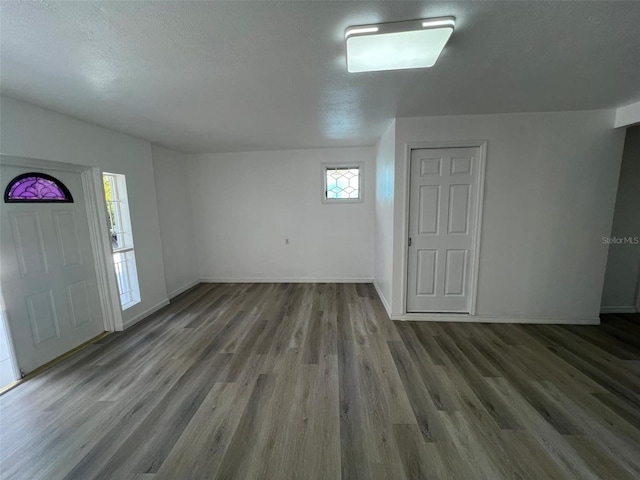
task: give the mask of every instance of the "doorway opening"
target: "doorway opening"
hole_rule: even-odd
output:
[[[622,160],[611,235],[601,240],[608,248],[607,264],[601,306],[601,313],[610,314],[631,314],[640,312],[640,215],[638,215],[638,205],[640,205],[640,175],[640,125],[627,127]]]
[[[0,205],[0,241],[2,253],[2,266],[0,273],[0,386],[10,384],[103,335],[105,331],[115,331],[121,321],[115,276],[110,256],[107,252],[109,242],[101,174],[97,168],[51,161],[0,155],[0,167],[4,197]]]

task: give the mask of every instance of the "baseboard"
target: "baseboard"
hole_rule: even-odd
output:
[[[628,313],[636,313],[637,311],[636,307],[632,306],[602,306],[599,311],[603,314]]]
[[[380,288],[377,282],[374,279],[373,284],[375,289],[386,311],[387,315],[391,318],[391,309],[387,299],[386,298],[382,293]]]
[[[168,298],[155,305],[141,313],[137,315],[131,319],[123,323],[123,329],[125,330],[129,328],[145,318],[159,310],[170,303]]]
[[[169,300],[173,299],[174,298],[188,290],[192,288],[200,283],[200,279],[196,279],[169,293],[168,296]]]
[[[547,324],[570,325],[600,325],[600,318],[576,317],[558,317],[510,316],[506,317],[481,315],[455,314],[422,314],[410,313],[412,314],[394,315],[390,315],[391,320],[404,321],[420,321],[443,322],[478,323],[494,323],[517,324]]]
[[[218,277],[201,277],[199,282],[206,283],[373,283],[373,278],[320,278],[298,277],[274,278],[262,278],[248,277],[240,278]]]

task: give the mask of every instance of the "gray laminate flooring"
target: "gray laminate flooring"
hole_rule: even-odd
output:
[[[640,478],[640,326],[637,315],[605,316],[601,326],[552,326],[390,322],[371,284],[211,284],[198,286],[129,331],[109,336],[0,397],[0,479],[173,479],[419,479],[423,478],[490,479],[602,478],[607,480]]]

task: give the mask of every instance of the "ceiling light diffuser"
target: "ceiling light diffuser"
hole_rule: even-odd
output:
[[[455,19],[451,17],[434,18],[373,25],[365,25],[349,27],[345,32],[347,55],[347,70],[352,73],[360,72],[421,68],[432,67],[436,62],[453,31],[455,24]]]

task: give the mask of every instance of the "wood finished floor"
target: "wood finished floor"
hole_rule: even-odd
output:
[[[200,285],[127,333],[111,335],[48,371],[0,397],[0,479],[172,479],[418,479],[422,478],[491,479],[601,478],[606,480],[640,478],[640,325],[638,316],[605,316],[601,326],[578,327],[390,322],[371,285],[281,284]]]

